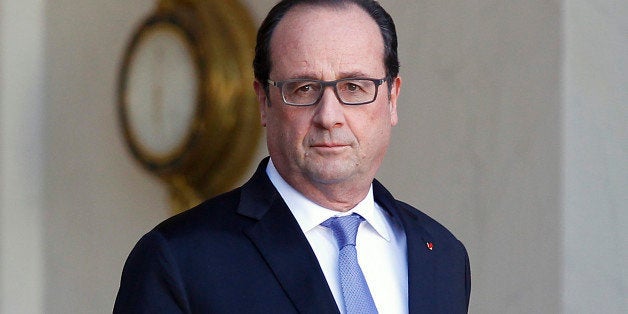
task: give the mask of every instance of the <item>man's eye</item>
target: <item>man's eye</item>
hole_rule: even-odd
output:
[[[299,92],[307,92],[311,90],[312,88],[312,86],[310,85],[302,85],[304,86],[300,86],[298,89]]]
[[[293,94],[307,94],[315,92],[318,88],[316,85],[310,82],[304,82],[302,83],[296,84],[290,88]]]
[[[346,85],[346,89],[349,91],[357,91],[359,88],[359,86],[355,84],[351,83],[349,83]]]
[[[345,82],[341,87],[342,90],[348,92],[356,93],[365,91],[365,88],[361,82],[353,81],[354,82],[348,81],[350,82]]]

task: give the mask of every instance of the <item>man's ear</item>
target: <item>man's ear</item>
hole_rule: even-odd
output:
[[[257,80],[255,80],[253,84],[260,113],[260,119],[262,126],[266,127],[266,111],[270,104],[266,90],[262,84]]]
[[[402,80],[400,76],[393,79],[391,85],[390,89],[389,104],[390,115],[391,121],[391,125],[394,126],[398,123],[397,107],[397,103],[402,83]]]

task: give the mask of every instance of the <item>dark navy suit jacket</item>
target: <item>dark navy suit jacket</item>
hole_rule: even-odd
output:
[[[253,177],[242,187],[209,200],[196,207],[165,221],[148,233],[136,244],[126,261],[113,313],[338,313],[337,306],[315,255],[294,217],[266,174],[267,159],[261,163]],[[373,181],[375,201],[393,218],[401,222],[407,236],[409,307],[410,313],[467,313],[470,294],[470,271],[467,253],[462,243],[441,225],[413,207],[396,200],[379,182]]]

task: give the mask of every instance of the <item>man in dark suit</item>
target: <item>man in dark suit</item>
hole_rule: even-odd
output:
[[[263,124],[267,130],[267,144],[270,156],[262,161],[253,177],[241,187],[205,202],[160,224],[139,241],[126,262],[114,309],[114,313],[375,313],[467,313],[470,293],[470,277],[468,255],[463,245],[445,228],[418,210],[396,199],[374,178],[388,147],[392,127],[397,123],[397,102],[401,84],[398,69],[396,32],[392,19],[374,0],[286,0],[275,6],[260,27],[254,64],[256,92]]]

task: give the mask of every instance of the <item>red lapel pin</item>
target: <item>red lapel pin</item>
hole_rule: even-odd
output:
[[[434,247],[432,242],[427,242],[426,245],[429,250],[433,250],[433,246]]]

